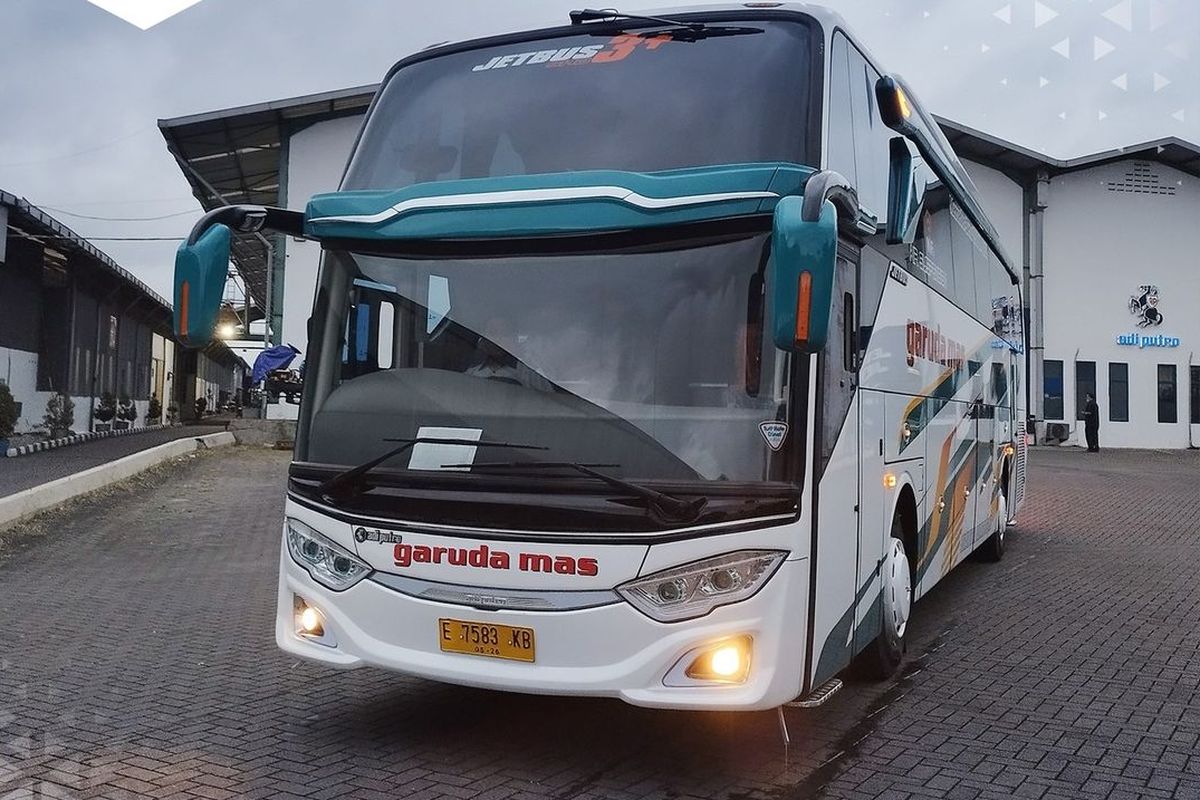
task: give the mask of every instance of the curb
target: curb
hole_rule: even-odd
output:
[[[82,433],[63,438],[14,447],[9,447],[4,455],[11,458],[94,440],[106,438],[152,432],[174,427],[170,425],[155,425],[126,429],[127,430]]]
[[[168,460],[199,450],[235,444],[234,435],[225,431],[192,438],[185,438],[166,443],[65,477],[0,498],[0,530],[24,518],[131,477]]]

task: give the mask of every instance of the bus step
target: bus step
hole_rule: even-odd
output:
[[[829,700],[835,694],[843,688],[843,683],[840,679],[834,678],[823,684],[808,696],[802,699],[795,700],[786,704],[788,707],[811,708],[819,707]]]

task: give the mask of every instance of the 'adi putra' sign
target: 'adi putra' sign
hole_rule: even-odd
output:
[[[1143,335],[1135,333],[1121,334],[1116,337],[1117,344],[1123,346],[1137,347],[1141,349],[1148,348],[1176,348],[1180,346],[1181,342],[1180,338],[1161,335]]]

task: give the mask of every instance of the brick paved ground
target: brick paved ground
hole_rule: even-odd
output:
[[[853,684],[820,710],[789,710],[794,745],[784,754],[773,715],[678,714],[640,710],[612,701],[520,697],[444,686],[372,670],[336,673],[289,660],[275,649],[272,634],[275,568],[286,454],[241,448],[206,453],[101,500],[85,501],[44,522],[0,558],[0,797],[240,797],[673,798],[1048,797],[1200,797],[1200,589],[1193,575],[1200,528],[1199,461],[1193,455],[1038,453],[1033,472],[1038,490],[1000,566],[966,563],[918,607],[906,677],[889,685]]]
[[[206,434],[224,430],[224,423],[219,426],[187,426],[95,440],[13,458],[0,458],[0,496],[4,496],[90,468],[175,439]]]

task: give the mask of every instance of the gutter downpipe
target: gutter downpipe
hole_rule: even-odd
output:
[[[1027,237],[1028,257],[1026,269],[1029,315],[1028,327],[1029,335],[1029,346],[1027,360],[1027,370],[1028,414],[1033,418],[1035,443],[1044,442],[1044,302],[1043,286],[1045,255],[1045,210],[1048,206],[1050,177],[1047,169],[1039,169],[1035,181],[1031,187]]]
[[[1191,413],[1191,407],[1187,408],[1188,430],[1188,449],[1198,449],[1194,441],[1193,428],[1196,427],[1192,420]],[[1196,352],[1192,350],[1189,354],[1188,364],[1189,390],[1189,398],[1191,391],[1194,391],[1191,386],[1192,376],[1193,361]]]

